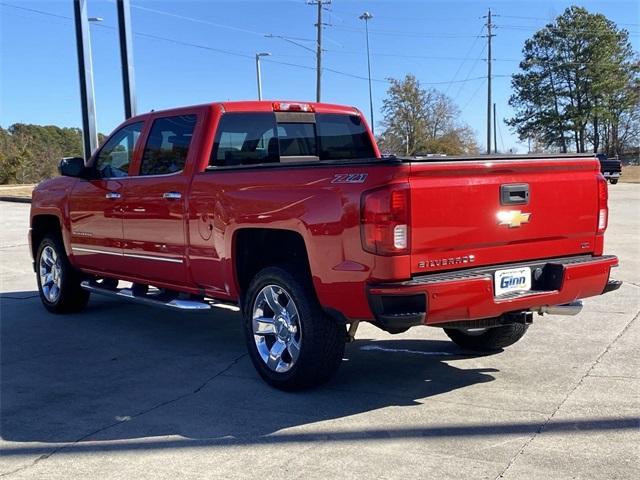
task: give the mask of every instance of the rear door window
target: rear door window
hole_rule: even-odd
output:
[[[268,112],[263,113],[227,113],[223,115],[218,126],[216,137],[209,165],[216,167],[247,165],[279,162],[278,139],[276,133],[275,114]]]
[[[159,118],[154,120],[143,154],[140,170],[140,175],[160,175],[176,173],[184,169],[197,119],[195,114]]]

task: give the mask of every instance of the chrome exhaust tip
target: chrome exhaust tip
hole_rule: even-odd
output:
[[[580,313],[583,307],[583,302],[579,300],[570,303],[561,305],[542,306],[534,310],[540,314],[559,315],[574,316]]]

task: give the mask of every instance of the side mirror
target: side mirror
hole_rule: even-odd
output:
[[[60,160],[59,165],[59,170],[60,174],[64,176],[75,177],[84,177],[86,172],[85,171],[85,163],[83,158],[79,157],[65,157]]]

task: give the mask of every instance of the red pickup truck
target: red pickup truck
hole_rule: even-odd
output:
[[[607,186],[594,156],[511,156],[406,158],[382,157],[361,112],[352,107],[315,103],[250,101],[216,103],[144,114],[124,122],[89,160],[65,157],[60,164],[61,177],[42,182],[32,194],[30,241],[41,300],[49,312],[73,312],[85,307],[91,292],[182,311],[204,311],[234,305],[242,311],[248,349],[256,369],[268,383],[284,390],[314,386],[330,378],[341,363],[345,342],[353,338],[359,322],[366,321],[394,334],[416,325],[440,327],[462,348],[483,351],[499,350],[519,340],[526,331],[534,313],[577,314],[581,298],[603,294],[621,286],[609,276],[618,258],[603,255],[603,237],[607,224]]]

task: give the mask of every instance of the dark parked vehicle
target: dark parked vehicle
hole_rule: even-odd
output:
[[[596,154],[597,157],[600,163],[601,172],[605,178],[612,184],[617,184],[620,177],[622,173],[621,163],[618,157],[608,158],[606,154]]]

